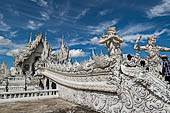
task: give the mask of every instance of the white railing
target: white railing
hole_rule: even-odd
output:
[[[8,80],[11,81],[16,81],[21,80],[25,80],[25,77],[8,77]]]
[[[25,91],[25,86],[9,86],[6,88],[6,86],[0,86],[0,92],[6,92],[6,90],[8,87],[8,92],[12,92]],[[29,90],[33,91],[34,90],[38,90],[39,87],[33,86],[27,86],[27,91],[31,91]]]
[[[28,91],[12,92],[6,92],[0,93],[0,103],[4,103],[13,102],[22,101],[37,100],[42,99],[53,98],[57,98],[58,96],[58,90],[56,89],[53,89],[49,90],[42,90],[32,91]]]
[[[25,77],[8,77],[8,81],[9,85],[24,85],[25,83]]]
[[[23,86],[8,86],[8,92],[13,92],[20,91],[24,91],[25,89],[25,87]],[[5,92],[6,90],[6,86],[0,86],[0,92]]]
[[[4,86],[0,86],[0,92],[5,92],[6,91],[6,87]]]

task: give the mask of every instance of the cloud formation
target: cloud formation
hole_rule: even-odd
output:
[[[151,29],[154,28],[154,25],[146,23],[138,23],[140,24],[130,25],[126,26],[125,28],[119,31],[120,34],[125,35],[133,34],[143,32]]]
[[[91,53],[85,52],[81,49],[71,49],[73,50],[69,50],[71,51],[69,52],[71,57],[84,57],[90,54]]]
[[[99,45],[99,40],[101,40],[97,37],[94,37],[90,39],[90,43],[94,45]]]
[[[3,37],[4,36],[0,36],[0,46],[8,46],[13,45],[12,41]]]
[[[44,0],[31,0],[31,1],[36,3],[38,5],[43,7],[47,7],[48,6],[48,2]]]
[[[5,55],[6,54],[8,56],[12,56],[12,53],[16,52],[16,49],[23,47],[25,45],[16,44],[11,41],[11,40],[6,38],[2,36],[0,36],[0,53],[1,55]]]
[[[11,27],[7,24],[4,22],[4,19],[3,14],[0,13],[0,31],[8,31]]]
[[[43,20],[49,20],[50,18],[49,13],[44,11],[40,12],[40,13],[43,18]]]
[[[166,16],[170,15],[170,0],[162,0],[161,3],[153,7],[148,11],[146,13],[149,18],[159,17],[162,16]]]
[[[34,20],[29,20],[27,26],[28,29],[35,30],[39,28],[44,25],[43,23],[32,21]]]
[[[19,49],[12,49],[14,50],[6,51],[6,55],[8,56],[12,56],[18,54],[19,53]]]
[[[87,14],[87,12],[91,9],[87,8],[83,10],[82,9],[81,13],[76,16],[75,19],[79,19]]]
[[[138,37],[142,36],[141,42],[142,40],[146,40],[149,36],[150,37],[154,35],[157,35],[158,36],[166,32],[166,29],[164,29],[158,32],[154,32],[153,34],[137,34],[127,35],[123,37],[124,41],[127,42],[134,43]]]
[[[70,40],[68,44],[69,44],[69,46],[81,45],[85,45],[90,43],[89,40],[82,41],[81,38],[72,38],[74,39]]]
[[[103,16],[107,14],[109,11],[110,10],[105,9],[107,10],[103,10],[99,12],[99,15]]]
[[[94,26],[87,26],[87,28],[90,34],[101,34],[102,33],[110,27],[115,25],[116,23],[117,25],[117,21],[115,18],[114,20],[102,22],[98,24],[100,25]]]

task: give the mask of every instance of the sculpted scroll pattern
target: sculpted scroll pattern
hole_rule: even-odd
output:
[[[158,98],[160,98],[160,100],[165,102],[166,103],[170,103],[170,95],[169,97],[170,93],[169,88],[170,85],[166,83],[166,81],[160,79],[154,76],[160,76],[159,74],[157,75],[157,73],[150,72],[137,68],[132,67],[128,68],[130,67],[124,67],[122,64],[121,68],[122,72],[127,76],[131,77],[131,80],[135,81],[133,82],[138,82],[144,86],[142,87],[146,87],[148,91]]]
[[[100,91],[94,91],[87,88],[84,91],[74,87],[70,88],[60,85],[59,88],[60,92],[60,96],[63,98],[91,108],[97,111],[107,113],[143,113],[145,112],[150,113],[159,112],[164,113],[170,112],[169,106],[170,94],[168,87],[164,80],[157,79],[159,75],[157,70],[160,65],[160,58],[159,51],[169,51],[169,48],[155,46],[156,36],[150,37],[148,41],[148,45],[139,47],[138,44],[140,38],[137,40],[134,48],[139,51],[145,50],[149,55],[148,59],[142,59],[140,57],[138,53],[134,56],[133,63],[128,67],[122,63],[122,54],[121,50],[120,45],[123,41],[122,37],[117,37],[116,28],[112,27],[107,31],[106,35],[102,35],[100,43],[104,44],[108,47],[110,54],[106,55],[96,56],[93,51],[93,56],[94,60],[90,59],[83,64],[79,64],[78,62],[73,63],[60,64],[56,65],[57,69],[55,70],[62,69],[59,71],[66,72],[72,74],[74,73],[80,75],[91,73],[95,73],[105,71],[111,75],[111,79],[107,79],[107,80],[99,75],[102,79],[102,82],[104,79],[108,85],[117,86],[117,90],[115,90],[115,86],[108,90],[114,90],[115,92],[110,93],[106,90]],[[92,80],[93,82],[98,79],[78,79],[82,77],[78,76],[75,79],[75,81],[83,82],[86,81],[88,82]],[[142,60],[144,60],[147,65],[149,65],[149,70],[146,70],[145,66],[139,66]],[[64,78],[70,80],[69,75]],[[95,64],[96,60],[98,62]],[[102,66],[99,65],[102,64]],[[55,64],[54,67],[55,69]]]
[[[84,91],[73,89],[68,88],[63,86],[59,86],[61,93],[60,91],[60,96],[65,99],[70,100],[82,105],[87,106],[97,111],[105,113],[145,113],[155,113],[157,112],[166,113],[170,111],[170,109],[168,109],[168,105],[159,100],[159,99],[151,94],[148,90],[137,83],[136,83],[129,78],[123,75],[124,82],[122,82],[123,88],[122,86],[122,91],[120,95],[107,93],[101,92],[96,92]]]
[[[167,105],[159,100],[159,99],[150,93],[148,89],[145,88],[138,83],[134,83],[131,78],[126,77],[123,79],[126,79],[123,84],[123,89],[124,89],[122,94],[121,94],[123,106],[122,111],[126,112],[124,113],[133,112],[142,113],[146,112],[150,113],[159,112],[165,112],[165,113],[169,111]]]

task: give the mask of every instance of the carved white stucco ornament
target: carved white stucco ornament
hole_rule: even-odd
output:
[[[159,51],[170,51],[170,49],[165,47],[156,46],[156,36],[149,37],[147,46],[137,46],[141,38],[142,37],[138,38],[134,46],[137,51],[136,55],[132,57],[132,59],[128,61],[123,61],[122,57],[121,44],[123,40],[122,36],[118,36],[117,32],[115,27],[110,27],[105,34],[102,35],[99,42],[106,45],[109,51],[108,56],[107,54],[95,55],[92,50],[93,57],[87,60],[82,63],[76,62],[78,61],[72,63],[69,53],[69,49],[65,47],[64,39],[62,43],[60,50],[55,53],[56,60],[52,56],[49,45],[44,42],[43,51],[41,57],[36,63],[37,69],[37,75],[44,76],[53,80],[58,84],[59,96],[67,100],[75,102],[82,105],[87,106],[97,111],[105,113],[155,113],[159,112],[164,113],[170,113],[170,85],[166,83],[166,82],[159,73],[161,67]],[[36,41],[31,41],[31,45],[33,45],[29,47],[35,48],[32,51],[36,48],[36,46],[41,39],[41,35],[36,37]],[[143,50],[148,53],[148,58],[141,58],[139,53]],[[26,58],[25,55],[19,55],[24,59]],[[16,60],[16,64],[17,63],[21,62],[21,60]],[[29,55],[26,56],[29,57]]]
[[[170,48],[158,46],[154,45],[156,44],[157,37],[158,36],[154,35],[148,38],[148,44],[145,46],[138,46],[139,41],[141,40],[142,36],[139,37],[136,41],[134,47],[134,49],[141,51],[144,50],[147,54],[148,52],[148,56],[147,59],[150,70],[158,72],[161,71],[161,66],[160,59],[161,55],[160,57],[160,51],[170,51]]]

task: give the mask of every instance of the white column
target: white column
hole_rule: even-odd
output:
[[[47,79],[48,78],[44,77],[44,85],[43,83],[44,87],[44,91],[45,90],[47,89],[46,85]]]
[[[49,89],[52,89],[52,85],[51,87],[52,83],[52,80],[49,79]]]

